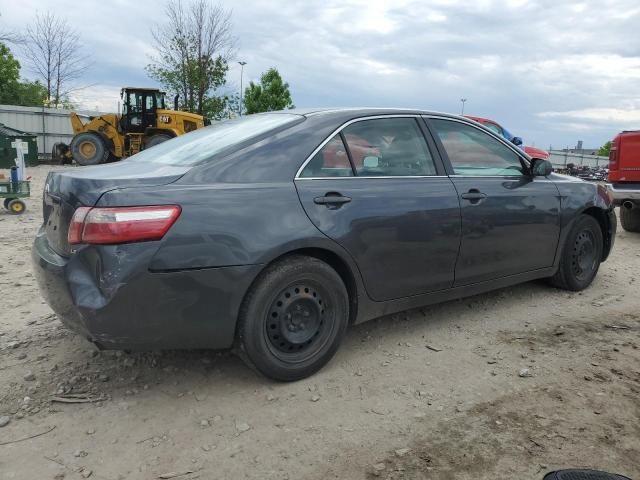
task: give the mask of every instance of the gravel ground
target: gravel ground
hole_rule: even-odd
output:
[[[138,479],[179,478],[317,479],[338,478],[474,479],[493,478],[539,479],[550,469],[573,466],[603,468],[640,479],[640,312],[636,280],[640,267],[640,235],[620,231],[611,259],[603,265],[593,286],[579,294],[563,292],[536,282],[375,320],[351,329],[336,358],[316,376],[293,384],[276,384],[257,376],[232,355],[205,351],[140,353],[100,352],[61,325],[40,297],[31,272],[29,248],[41,220],[40,192],[49,167],[32,168],[34,196],[28,200],[28,211],[20,217],[0,211],[0,479]]]

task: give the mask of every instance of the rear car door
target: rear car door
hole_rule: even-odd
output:
[[[462,224],[461,248],[455,272],[455,286],[462,286],[553,266],[560,233],[560,194],[554,183],[544,178],[529,176],[528,165],[517,149],[474,125],[453,118],[428,118],[428,124],[433,131],[444,157],[448,158],[449,173],[460,197]]]
[[[424,122],[417,116],[360,117],[347,123],[317,148],[299,170],[295,182],[301,202],[309,217],[318,229],[345,248],[355,260],[360,270],[369,296],[376,301],[381,301],[450,288],[453,283],[454,270],[460,239],[460,217],[458,196],[451,180],[446,176],[432,140],[425,137]]]

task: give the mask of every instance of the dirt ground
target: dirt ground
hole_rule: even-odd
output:
[[[232,355],[203,351],[132,354],[96,351],[89,343],[63,327],[40,297],[31,270],[29,251],[33,236],[41,220],[40,192],[49,167],[32,168],[34,195],[28,201],[28,212],[19,217],[0,211],[0,418],[0,452],[0,479],[159,479],[374,479],[540,479],[548,470],[573,466],[600,468],[640,479],[640,292],[637,285],[640,269],[640,235],[619,231],[614,251],[589,289],[579,294],[563,292],[536,282],[380,319],[352,328],[335,359],[314,377],[292,384],[276,384],[256,375]],[[77,400],[85,403],[61,403],[55,400]]]

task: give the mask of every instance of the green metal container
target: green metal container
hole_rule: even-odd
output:
[[[33,134],[21,131],[8,127],[4,124],[0,124],[0,169],[8,169],[15,165],[16,154],[16,150],[12,143],[19,141],[26,143],[26,150],[23,145],[23,150],[27,151],[25,158],[26,167],[38,165],[38,155],[37,136]]]

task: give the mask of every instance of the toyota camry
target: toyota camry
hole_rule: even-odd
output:
[[[33,244],[32,254],[41,292],[61,321],[104,349],[234,348],[248,364],[272,379],[290,381],[303,378],[323,367],[336,352],[348,326],[391,313],[544,278],[557,287],[577,292],[589,286],[612,248],[617,224],[609,196],[604,187],[553,173],[549,161],[529,158],[522,150],[473,120],[453,115],[414,110],[386,109],[337,109],[265,113],[219,123],[152,147],[126,160],[101,166],[65,169],[48,175],[43,200],[43,224]]]

